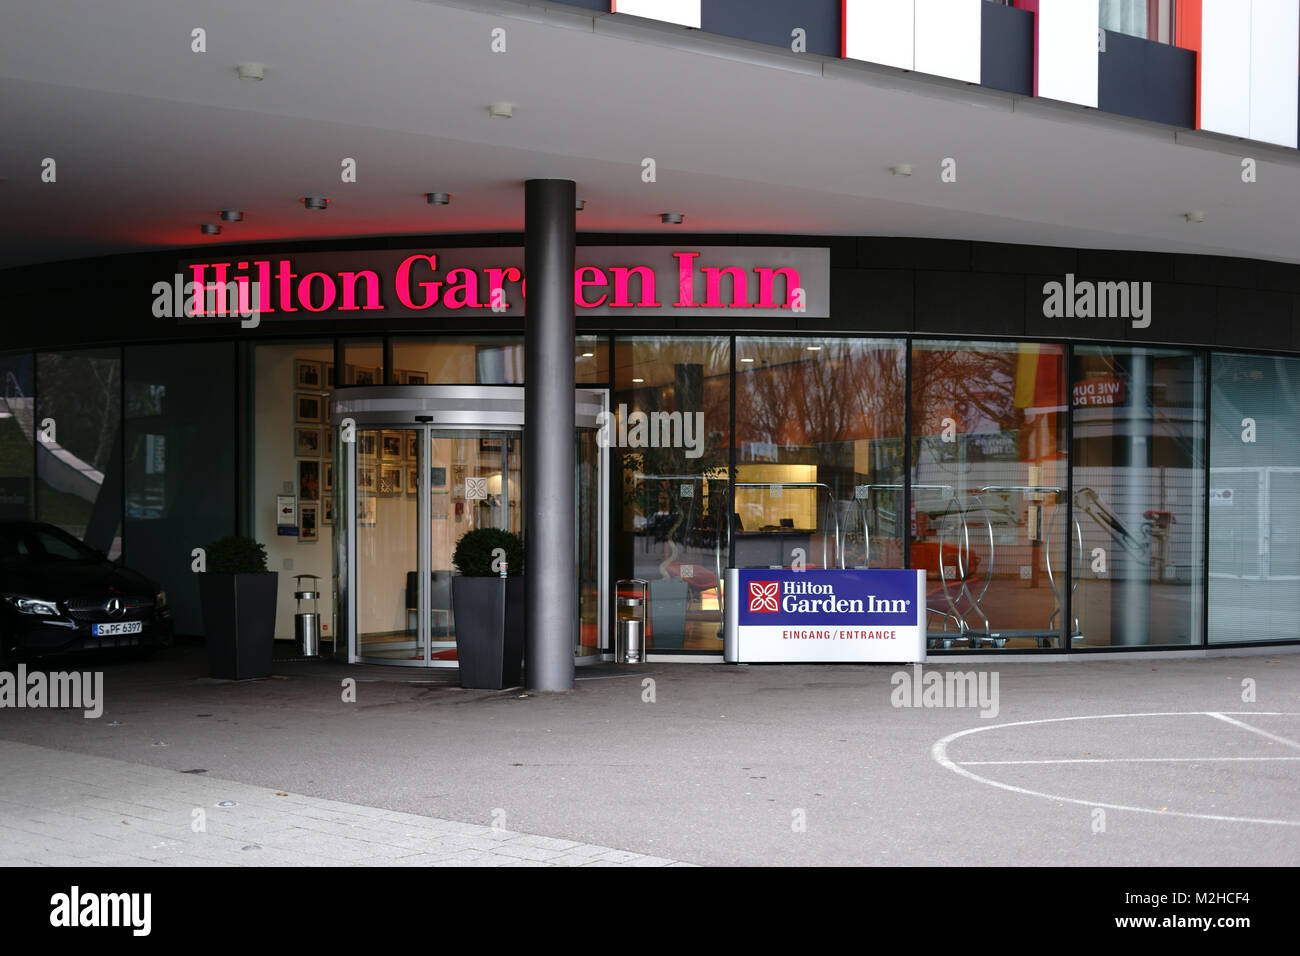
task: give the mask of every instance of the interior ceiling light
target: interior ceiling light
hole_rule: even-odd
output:
[[[594,357],[595,352],[585,352],[581,354],[583,358],[590,358]]]
[[[587,200],[580,198],[576,200],[575,207],[577,211],[584,211]]]
[[[224,209],[220,211],[220,217],[223,221],[230,222],[241,222],[245,216],[241,210],[233,209]]]
[[[680,212],[666,212],[661,214],[661,222],[665,224],[681,224],[684,219],[684,214]]]
[[[644,378],[632,378],[632,382],[636,384],[644,383]]]
[[[752,358],[742,358],[739,360],[743,363],[753,363],[755,360]]]
[[[203,235],[219,235],[221,232],[221,226],[217,224],[205,223],[200,225],[200,230]]]
[[[430,192],[425,194],[426,202],[431,205],[446,205],[450,203],[452,197],[451,194],[443,192]]]
[[[900,164],[895,166],[891,167],[891,174],[898,176],[912,176],[914,168],[912,164]]]
[[[236,67],[237,74],[240,79],[249,80],[260,81],[264,79],[264,68],[261,63],[240,63]]]
[[[502,102],[498,102],[488,106],[489,115],[494,118],[512,118],[513,114],[513,104]]]
[[[306,196],[300,200],[306,208],[312,210],[323,210],[327,208],[330,201],[328,198],[317,196]]]
[[[822,347],[819,345],[810,345],[806,347],[806,350],[811,351],[820,351]]]
[[[1194,210],[1184,214],[1185,220],[1189,223],[1201,223],[1205,221],[1206,217],[1205,211],[1201,210]]]

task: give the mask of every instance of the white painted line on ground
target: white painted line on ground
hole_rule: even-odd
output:
[[[1251,731],[1272,740],[1300,750],[1300,744],[1290,740],[1255,727],[1217,712],[1209,712],[1208,715],[1228,723]]]
[[[1248,757],[1234,756],[1236,757],[1195,757],[1183,758],[1179,757],[1119,758],[1086,758],[1064,759],[1022,760],[977,761],[957,761],[959,766],[1021,765],[1071,764],[1138,763],[1201,763],[1231,761],[1300,761],[1300,756],[1270,756]]]
[[[991,730],[1074,721],[1149,717],[1213,716],[1212,712],[1159,712],[1151,713],[1090,715],[1031,720],[975,727],[945,736],[932,746],[932,757],[942,766],[969,779],[1006,791],[1093,808],[1102,808],[1172,817],[1199,819],[1226,822],[1289,826],[1300,826],[1300,820],[1287,820],[1206,814],[1132,806],[1080,799],[1028,789],[982,777],[966,769],[947,756],[947,747],[954,741],[962,737]],[[1300,716],[1297,712],[1228,712],[1239,716]]]

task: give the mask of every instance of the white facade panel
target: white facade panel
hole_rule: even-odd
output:
[[[915,67],[917,71],[978,84],[981,79],[982,0],[914,0]]]
[[[914,0],[845,0],[844,45],[846,58],[861,60],[908,70],[914,69]]]
[[[1249,88],[1249,138],[1256,140],[1292,147],[1297,147],[1297,98],[1300,75],[1300,0],[1252,0]]]
[[[1251,0],[1203,0],[1202,15],[1200,114],[1202,129],[1225,134],[1246,137],[1250,136],[1251,38]]]
[[[612,12],[677,24],[698,29],[701,27],[701,0],[613,0]]]
[[[1037,21],[1037,95],[1096,108],[1098,103],[1098,52],[1099,0],[1040,0]]]

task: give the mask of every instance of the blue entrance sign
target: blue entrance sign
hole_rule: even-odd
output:
[[[781,662],[917,662],[925,660],[925,572],[921,570],[849,570],[727,569],[725,660],[738,663]]]

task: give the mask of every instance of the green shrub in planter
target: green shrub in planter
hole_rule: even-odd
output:
[[[236,536],[227,536],[213,542],[206,547],[206,570],[211,573],[242,574],[267,572],[268,568],[266,549],[262,544],[248,537]]]
[[[498,548],[504,549],[507,566],[507,574],[512,577],[522,576],[524,568],[524,549],[522,538],[511,532],[493,528],[480,528],[468,532],[458,541],[453,556],[453,563],[460,575],[467,577],[497,577],[500,573],[492,568],[494,550]]]

